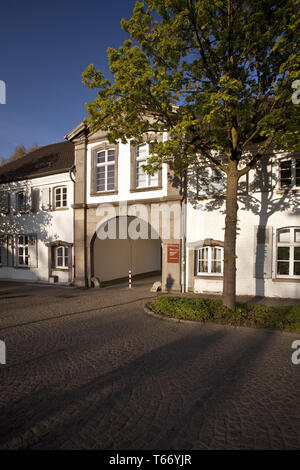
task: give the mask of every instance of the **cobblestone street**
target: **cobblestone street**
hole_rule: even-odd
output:
[[[284,334],[251,329],[163,321],[149,316],[143,310],[144,301],[151,296],[149,281],[140,281],[130,292],[125,285],[91,290],[2,283],[1,288],[9,293],[0,297],[0,339],[5,341],[7,349],[7,365],[0,365],[0,416],[0,449],[154,449],[158,450],[227,449],[300,449],[300,366],[291,364],[292,341],[300,338],[298,334]]]

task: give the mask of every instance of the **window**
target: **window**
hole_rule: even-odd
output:
[[[300,188],[300,158],[293,158],[288,160],[284,160],[280,162],[280,187],[284,189],[291,188]]]
[[[59,187],[55,188],[55,208],[63,208],[67,207],[67,187]]]
[[[0,194],[0,212],[5,214],[9,213],[10,209],[10,194],[6,191],[1,191]]]
[[[17,238],[17,256],[18,256],[17,260],[18,266],[28,266],[28,236],[24,235],[18,235]]]
[[[115,188],[115,149],[107,149],[96,152],[95,157],[95,188],[96,192],[113,191]]]
[[[220,247],[205,246],[197,250],[197,274],[202,274],[206,275],[210,274],[217,275],[223,275],[223,249],[224,248]]]
[[[221,194],[224,190],[224,177],[220,169],[202,165],[196,165],[192,170],[192,171],[189,175],[189,180],[192,186],[191,187],[195,186],[197,197],[201,197]]]
[[[151,152],[151,144],[145,144],[147,143],[136,146],[135,163],[135,182],[136,188],[149,187],[154,186],[158,186],[158,171],[153,176],[145,173],[142,167],[144,165],[147,163],[147,156],[149,156]]]
[[[300,278],[300,228],[285,228],[283,229],[279,229],[277,233],[277,255],[276,264],[277,266],[276,271],[278,277],[287,277]]]
[[[22,212],[26,210],[26,195],[25,191],[21,191],[16,194],[16,209],[18,212]]]
[[[55,248],[55,267],[60,268],[68,268],[69,254],[69,248],[66,246],[59,246]]]

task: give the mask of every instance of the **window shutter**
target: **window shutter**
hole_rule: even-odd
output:
[[[273,173],[273,166],[269,156],[265,156],[257,163],[253,173],[253,179],[250,186],[250,190],[253,192],[271,191],[274,185],[275,176]]]
[[[255,255],[254,260],[254,277],[257,279],[267,279],[272,277],[272,227],[267,227],[262,225],[260,226],[255,226],[254,229],[255,230],[254,237],[255,250],[254,251]]]
[[[16,264],[16,257],[14,257],[14,247],[16,242],[15,241],[13,236],[12,235],[8,235],[7,238],[7,266],[10,267],[15,266]]]
[[[51,205],[52,207],[51,200],[51,188],[47,187],[49,188],[43,188],[41,191],[41,202],[42,210],[46,210],[47,211],[51,210]]]
[[[0,235],[0,241],[1,259],[1,266],[7,266],[7,237],[6,235],[2,235],[1,237]]]
[[[198,249],[194,249],[193,252],[194,250],[194,275],[195,277],[198,273],[198,265],[197,267],[198,261]]]
[[[29,263],[29,267],[35,268],[38,266],[37,261],[37,238],[35,234],[32,234],[28,235],[28,247]]]
[[[5,213],[9,213],[10,209],[10,194],[7,192],[2,192],[0,195],[0,212]]]
[[[51,267],[54,268],[55,268],[56,264],[56,247],[51,247]]]
[[[249,172],[239,178],[238,185],[238,194],[247,194],[248,192],[248,182]]]
[[[32,190],[31,188],[27,188],[25,192],[26,197],[25,204],[25,210],[26,212],[30,212],[32,209]]]
[[[39,199],[40,193],[39,189],[35,188],[31,190],[31,211],[34,212],[38,212],[39,208]]]

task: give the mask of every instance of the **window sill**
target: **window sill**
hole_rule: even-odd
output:
[[[296,283],[300,283],[300,278],[272,278],[272,282],[283,282]]]
[[[57,207],[59,208],[54,208],[53,211],[65,211],[70,209],[67,207]]]
[[[94,197],[114,195],[118,194],[118,191],[117,190],[114,190],[110,191],[105,191],[93,193],[90,194],[91,197]]]
[[[198,274],[193,277],[196,279],[200,279],[217,280],[223,280],[223,275],[219,275],[221,276],[207,274],[207,275]]]
[[[286,189],[278,189],[274,192],[277,194],[288,194],[299,193],[300,195],[300,188],[290,188]]]
[[[67,272],[69,268],[67,267],[52,267],[52,271],[58,271]]]
[[[148,186],[150,187],[146,187],[140,188],[130,189],[130,193],[141,192],[145,192],[157,190],[161,190],[163,189],[162,186]]]

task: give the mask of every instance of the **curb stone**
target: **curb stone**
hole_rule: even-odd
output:
[[[270,333],[280,335],[292,335],[300,337],[300,333],[288,331],[282,331],[275,329],[260,328],[245,326],[238,326],[207,321],[206,322],[195,320],[191,320],[179,319],[156,313],[151,310],[147,307],[145,302],[144,304],[144,310],[147,314],[156,318],[160,320],[169,321],[177,323],[181,323],[194,324],[204,326],[212,326],[220,328],[239,329],[247,330],[251,332],[259,332]]]

